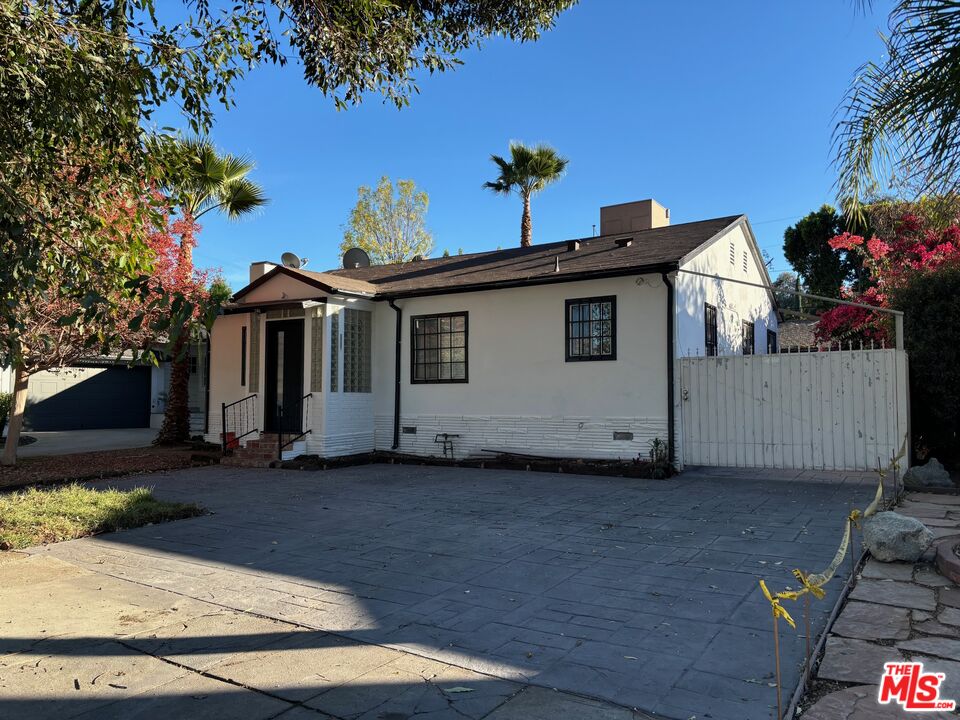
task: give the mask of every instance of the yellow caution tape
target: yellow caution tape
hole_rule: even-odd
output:
[[[849,546],[851,522],[847,519],[844,523],[845,528],[843,537],[840,545],[833,559],[830,564],[823,572],[807,576],[807,580],[808,584],[820,588],[832,578],[847,552]]]
[[[772,595],[768,589],[764,581],[760,579],[759,583],[762,591],[767,600],[770,602],[775,620],[781,617],[793,628],[797,628],[795,622],[787,611],[780,603],[780,598]]]
[[[823,599],[825,592],[820,586],[811,583],[810,576],[799,569],[794,569],[793,574],[803,586],[804,590],[803,592],[809,592],[814,595],[817,599]]]
[[[883,500],[882,475],[878,486],[877,491],[873,500],[867,508],[863,512],[863,517],[868,518],[876,514]]]

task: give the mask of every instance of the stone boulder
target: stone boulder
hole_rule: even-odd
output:
[[[863,542],[874,558],[884,562],[900,561],[913,563],[918,561],[934,539],[933,532],[918,520],[893,512],[879,512],[863,522]]]
[[[945,488],[954,488],[955,486],[948,473],[936,458],[932,458],[923,466],[914,466],[908,469],[904,475],[903,481],[906,488],[917,489],[934,487]]]

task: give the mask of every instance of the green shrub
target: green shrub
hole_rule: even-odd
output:
[[[5,392],[0,392],[0,436],[3,435],[4,426],[5,426],[11,410],[13,402],[13,394]]]
[[[960,462],[960,329],[960,265],[952,264],[930,272],[918,273],[904,285],[892,291],[891,306],[905,312],[904,331],[905,347],[909,356],[912,436],[917,459],[922,460],[926,456],[935,456],[946,465],[956,467]]]

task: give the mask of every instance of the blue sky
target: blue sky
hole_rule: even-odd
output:
[[[338,267],[341,233],[360,184],[375,184],[381,175],[412,179],[431,196],[427,219],[438,253],[506,248],[519,243],[520,200],[493,195],[480,186],[495,175],[489,154],[506,152],[509,140],[550,143],[571,160],[566,177],[533,200],[534,243],[590,235],[602,205],[653,197],[670,209],[673,224],[742,212],[750,216],[762,247],[774,258],[773,272],[788,268],[781,252],[783,228],[834,197],[830,145],[835,111],[858,65],[883,53],[878,31],[884,28],[890,3],[878,2],[866,15],[844,0],[815,0],[802,3],[608,0],[583,0],[538,42],[521,45],[496,39],[465,55],[465,65],[455,72],[419,78],[420,94],[402,111],[372,95],[363,105],[339,112],[316,90],[306,85],[297,66],[257,68],[238,84],[237,107],[220,113],[211,138],[224,150],[251,155],[257,163],[256,178],[272,201],[259,215],[236,223],[206,217],[195,257],[199,265],[219,268],[235,290],[245,283],[250,260],[276,260],[286,249],[310,258],[310,270]]]

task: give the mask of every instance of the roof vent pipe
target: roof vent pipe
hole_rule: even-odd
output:
[[[560,270],[560,260],[559,256],[555,256],[555,265],[554,272],[559,272]]]
[[[631,246],[633,242],[633,237],[622,237],[616,239],[615,242],[617,246],[622,248]]]

